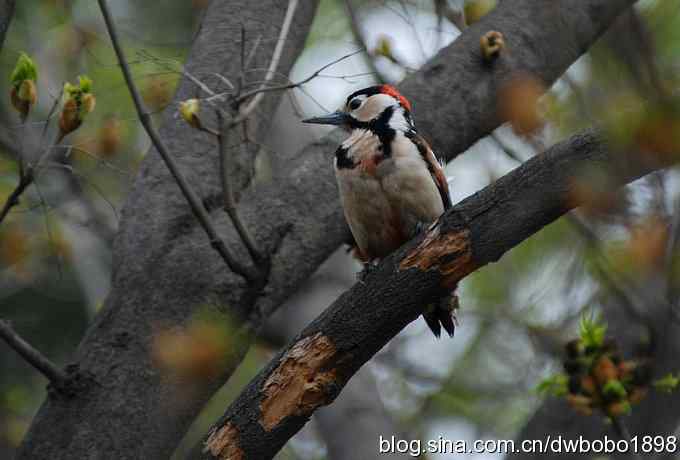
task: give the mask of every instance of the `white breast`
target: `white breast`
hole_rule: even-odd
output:
[[[410,228],[417,222],[429,223],[435,220],[444,212],[444,208],[439,190],[428,168],[427,164],[414,144],[399,131],[393,142],[391,160],[387,160],[376,169],[385,192],[390,202],[399,209],[404,218],[404,224]]]
[[[384,257],[396,249],[413,235],[417,223],[429,223],[437,219],[444,211],[441,196],[424,160],[413,143],[398,131],[392,145],[390,157],[382,160],[376,166],[374,160],[380,145],[379,139],[369,131],[357,130],[342,144],[357,167],[340,169],[336,166],[335,171],[345,216],[359,248],[369,259]]]

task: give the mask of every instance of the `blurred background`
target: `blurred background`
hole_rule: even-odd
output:
[[[421,319],[411,324],[367,365],[358,392],[369,397],[352,410],[375,412],[405,438],[491,439],[515,437],[544,399],[534,390],[541,379],[559,369],[563,343],[574,336],[582,312],[628,308],[621,285],[643,297],[652,280],[665,279],[664,291],[673,305],[677,303],[676,239],[680,184],[675,168],[647,176],[618,193],[605,192],[606,175],[595,175],[579,189],[593,204],[551,225],[494,264],[469,277],[460,285],[460,325],[453,340],[434,340]],[[60,168],[48,168],[0,227],[0,317],[11,320],[18,332],[60,365],[66,363],[107,293],[111,267],[111,246],[117,227],[121,203],[149,146],[115,61],[96,3],[89,0],[21,0],[0,58],[0,93],[5,95],[0,108],[0,195],[2,202],[17,184],[16,150],[33,151],[54,135],[54,122],[42,136],[50,111],[64,84],[85,73],[93,79],[98,105],[79,130],[66,139],[67,152]],[[454,203],[486,186],[544,148],[590,125],[601,125],[619,143],[678,153],[680,128],[679,105],[673,103],[680,73],[680,0],[645,0],[616,24],[597,45],[574,64],[543,98],[539,84],[527,77],[506,94],[512,125],[501,128],[449,164],[446,169]],[[382,81],[397,83],[458,36],[462,11],[470,24],[495,7],[495,0],[445,1],[322,1],[305,49],[290,78],[297,82],[329,62],[351,54],[302,87],[288,92],[275,116],[272,146],[263,141],[258,156],[260,180],[268,181],[267,160],[273,151],[291,154],[328,131],[299,124],[297,120],[337,108],[351,91]],[[159,0],[155,2],[110,2],[138,84],[147,105],[159,113],[170,103],[184,59],[209,0]],[[182,442],[177,458],[193,446],[238,392],[281,345],[355,282],[358,266],[342,247],[272,319],[270,326],[236,374],[213,399]],[[10,458],[44,397],[46,380],[0,343],[0,458]],[[39,68],[39,102],[31,122],[23,127],[9,103],[9,75],[21,50],[33,56]],[[280,453],[280,459],[326,459],[335,435],[322,412]],[[497,458],[502,455],[480,454],[459,458]],[[645,331],[636,336],[644,343]]]

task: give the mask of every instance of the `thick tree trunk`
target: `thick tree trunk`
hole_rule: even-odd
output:
[[[103,308],[80,345],[75,358],[77,369],[70,369],[82,383],[74,395],[65,396],[52,391],[38,413],[18,453],[20,459],[128,458],[167,459],[202,406],[224,380],[178,382],[161,375],[153,364],[150,351],[154,333],[164,329],[185,325],[199,308],[206,305],[222,306],[235,316],[247,314],[257,293],[249,292],[242,279],[229,273],[222,261],[211,247],[157,153],[152,149],[147,156],[122,212],[120,231],[115,242],[112,290]],[[288,3],[273,0],[260,2],[242,1],[213,1],[208,8],[185,68],[217,92],[227,89],[213,73],[220,73],[236,83],[240,72],[241,26],[245,27],[247,35],[246,52],[250,52],[258,36],[262,38],[250,68],[264,69],[268,65]],[[164,112],[161,134],[192,184],[208,203],[220,194],[216,141],[209,136],[192,129],[176,115],[176,103]],[[299,1],[278,71],[287,74],[303,47],[316,7],[315,0]],[[197,96],[201,93],[189,79],[182,79],[175,101]],[[280,94],[270,93],[260,106],[262,113],[274,113]],[[222,212],[215,209],[213,215],[223,232],[228,226]],[[271,118],[257,119],[257,133],[265,133]],[[230,238],[242,258],[248,259],[237,238]],[[263,72],[248,73],[249,81],[262,81]],[[241,170],[236,176],[241,186],[248,180]],[[235,354],[246,349],[247,343],[241,340]]]

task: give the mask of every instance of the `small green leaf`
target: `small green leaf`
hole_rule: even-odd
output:
[[[680,383],[680,379],[675,374],[670,373],[663,377],[653,382],[654,387],[659,391],[667,393],[671,393],[677,388]]]
[[[31,58],[27,54],[22,52],[19,57],[10,77],[11,84],[18,90],[23,81],[28,80],[37,81],[37,67]]]
[[[78,76],[80,89],[82,93],[91,93],[92,91],[93,81],[89,77],[85,75]]]
[[[605,336],[607,327],[606,323],[600,322],[600,318],[593,315],[588,316],[584,315],[581,319],[580,324],[580,338],[582,343],[585,348],[591,348],[593,347],[598,348],[602,346]]]
[[[84,94],[91,93],[92,91],[93,81],[87,76],[82,75],[78,77],[78,85],[67,82],[64,85],[64,94],[66,98],[73,98],[77,99]]]
[[[622,399],[626,397],[627,392],[624,386],[621,381],[617,380],[610,380],[605,384],[603,388],[603,392],[605,395],[614,397],[618,399]]]
[[[568,391],[568,382],[569,380],[567,376],[563,374],[556,374],[545,379],[538,384],[535,391],[541,395],[558,397],[566,395]]]

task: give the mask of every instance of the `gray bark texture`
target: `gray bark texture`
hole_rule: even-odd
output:
[[[347,237],[347,229],[340,208],[329,159],[338,142],[338,132],[303,148],[269,183],[245,188],[238,207],[247,226],[252,229],[259,246],[269,252],[276,248],[266,287],[247,286],[241,278],[229,273],[198,227],[180,193],[154,151],[146,158],[123,210],[120,231],[115,243],[113,287],[104,307],[87,332],[75,356],[72,371],[81,388],[69,397],[52,392],[38,413],[17,457],[26,459],[107,458],[166,458],[209,396],[229,377],[247,349],[248,340],[237,341],[225,361],[221,377],[207,382],[189,382],[193,391],[184,391],[178,399],[176,383],[159,373],[150,357],[152,337],[157,328],[181,328],[199,308],[209,305],[228,313],[236,324],[250,323],[256,330],[265,314],[273,310],[292,294]],[[414,113],[420,129],[448,160],[456,156],[504,121],[496,113],[498,86],[519,73],[531,73],[549,86],[591,45],[632,0],[519,0],[500,3],[497,9],[472,27],[400,87],[414,104]],[[188,71],[211,82],[210,71],[234,77],[238,68],[240,23],[244,21],[249,37],[272,38],[272,31],[281,23],[285,8],[283,2],[212,2],[188,61]],[[208,203],[220,193],[214,142],[183,125],[169,112],[165,114],[162,135],[189,178]],[[314,2],[301,2],[279,71],[286,74],[303,43],[314,9]],[[480,36],[491,29],[503,32],[508,47],[494,63],[484,62],[479,47]],[[213,217],[229,247],[246,261],[248,256],[221,212],[213,211]],[[255,67],[266,67],[274,42],[263,40]],[[182,82],[177,99],[193,96],[199,91],[187,80]],[[272,113],[277,100],[269,95],[260,113]]]
[[[371,370],[364,366],[348,383],[341,394],[332,405],[322,408],[315,414],[314,421],[316,430],[327,447],[329,460],[350,460],[375,458],[379,436],[387,437],[397,435],[404,439],[410,439],[405,433],[400,433],[397,423],[384,407]],[[329,262],[324,264],[302,289],[269,319],[263,333],[264,337],[279,347],[294,339],[303,329],[309,323],[322,312],[326,304],[325,300],[344,291],[345,283],[334,283],[330,281],[332,274],[329,270],[340,269],[348,270],[334,256]],[[387,460],[413,458],[405,454],[394,453],[381,455]]]
[[[205,402],[224,381],[194,382],[185,388],[160,374],[152,362],[150,352],[153,334],[159,330],[186,325],[194,312],[206,305],[233,306],[235,316],[248,312],[257,293],[247,291],[242,279],[229,273],[223,262],[211,247],[175,183],[155,150],[151,149],[143,164],[123,209],[119,232],[114,243],[114,270],[111,291],[102,310],[88,330],[76,353],[71,371],[79,389],[74,395],[63,395],[52,391],[38,413],[17,454],[20,459],[126,458],[167,459]],[[250,68],[267,68],[288,2],[273,1],[213,1],[208,8],[186,64],[186,70],[216,90],[227,90],[212,73],[220,73],[236,83],[240,71],[241,23],[247,32],[246,52],[250,50],[259,35],[262,39]],[[216,141],[209,136],[192,129],[178,117],[174,103],[164,114],[160,133],[191,183],[208,204],[221,194]],[[303,47],[316,7],[316,1],[303,0],[298,5],[278,71],[287,74]],[[247,254],[231,231],[221,210],[214,210],[212,216],[238,254],[247,259]],[[174,100],[179,101],[202,94],[190,80],[183,78]],[[265,114],[275,112],[280,94],[269,93],[258,108]],[[264,116],[254,129],[258,136],[266,132],[270,119]],[[264,71],[248,74],[249,81],[262,81]],[[238,183],[242,186],[247,180],[243,171],[237,171]]]

